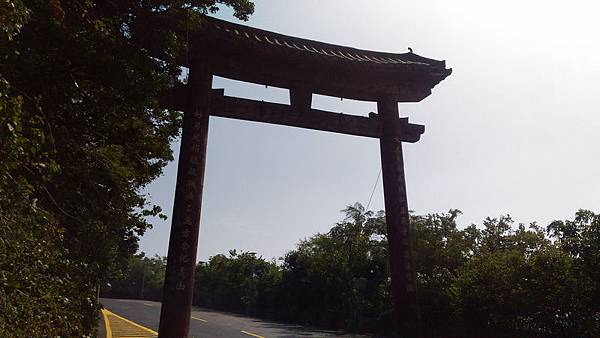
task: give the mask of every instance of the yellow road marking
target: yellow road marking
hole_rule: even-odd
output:
[[[101,312],[103,316],[105,327],[106,334],[106,338],[112,338],[112,332],[110,326],[109,319],[108,321],[107,311],[104,309],[102,309]]]
[[[191,318],[199,321],[206,322],[208,321],[197,317],[191,316]]]
[[[239,332],[246,334],[247,335],[248,335],[259,338],[264,338],[264,337],[253,333],[242,330],[242,331]]]
[[[133,337],[146,338],[153,337],[157,337],[158,333],[150,329],[143,326],[118,315],[108,310],[104,309],[102,311],[105,320],[106,332],[106,338]]]

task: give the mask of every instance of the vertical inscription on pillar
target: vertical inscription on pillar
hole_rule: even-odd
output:
[[[202,127],[197,119],[201,117],[200,113],[196,108],[192,115],[194,122],[191,127],[192,133],[191,142],[192,144],[188,147],[189,151],[189,157],[187,161],[187,166],[188,170],[184,173],[185,177],[183,186],[184,206],[183,221],[181,222],[180,243],[178,247],[177,262],[180,266],[177,273],[176,291],[186,291],[186,281],[188,277],[188,273],[185,265],[190,261],[190,257],[195,254],[191,252],[192,247],[191,242],[197,243],[197,239],[191,238],[191,234],[194,233],[194,229],[199,221],[198,217],[194,211],[199,208],[198,195],[201,199],[201,193],[198,192],[201,184],[199,177],[199,172],[204,169],[198,167],[201,161],[203,148],[201,140],[202,138]]]
[[[190,77],[187,86],[187,102],[183,122],[183,129],[180,149],[175,200],[173,209],[172,222],[168,253],[159,332],[159,337],[178,338],[187,337],[189,325],[193,292],[195,264],[197,250],[207,142],[211,84],[212,76],[207,65],[196,63],[190,68]]]
[[[174,222],[179,219],[183,220],[178,222],[178,230],[173,223],[173,229],[178,232],[178,237],[174,244],[173,251],[169,255],[173,254],[177,260],[170,260],[177,268],[175,287],[175,291],[184,291],[191,287],[190,278],[195,269],[189,265],[190,261],[195,260],[195,247],[197,243],[197,237],[199,221],[199,211],[201,200],[202,175],[205,146],[206,132],[204,126],[206,122],[203,118],[202,107],[198,107],[196,102],[192,102],[193,110],[188,110],[185,117],[184,128],[190,128],[185,131],[185,140],[182,140],[182,155],[180,159],[184,165],[186,169],[181,171],[182,177],[182,184],[177,187],[182,189],[176,194],[178,198],[183,196],[183,213],[174,216]]]

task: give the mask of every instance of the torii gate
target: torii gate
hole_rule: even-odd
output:
[[[424,131],[424,126],[409,123],[407,118],[399,118],[398,102],[418,102],[430,95],[431,89],[451,73],[451,69],[446,69],[445,62],[424,58],[413,53],[395,54],[362,50],[292,37],[206,17],[200,29],[192,34],[190,40],[191,60],[181,60],[179,64],[190,68],[189,81],[185,86],[174,88],[161,103],[163,107],[183,111],[184,117],[174,205],[159,330],[159,337],[170,338],[187,337],[190,321],[207,144],[209,116],[215,116],[284,125],[381,139],[380,143],[393,300],[399,329],[409,337],[419,337],[420,316],[418,309],[403,161],[402,142],[416,143]],[[223,90],[211,90],[213,75],[248,82],[290,89],[290,105],[278,104],[224,96]],[[352,99],[377,102],[378,113],[363,117],[311,109],[312,93]]]

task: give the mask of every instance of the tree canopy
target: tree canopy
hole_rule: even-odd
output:
[[[590,211],[579,211],[573,221],[556,221],[545,229],[535,224],[515,224],[509,216],[485,219],[482,225],[460,228],[456,223],[461,211],[451,210],[444,214],[411,215],[420,310],[426,337],[597,337],[600,333],[600,309],[598,305],[598,253],[600,216]],[[279,264],[256,258],[255,254],[231,252],[229,256],[218,255],[197,266],[195,303],[202,306],[263,316],[275,319],[339,329],[370,332],[379,335],[392,335],[394,331],[384,213],[366,211],[359,203],[344,209],[345,218],[326,233],[315,235],[301,242],[284,256]]]
[[[181,115],[177,112],[160,109],[157,99],[164,90],[179,81],[181,70],[168,59],[158,60],[139,43],[150,36],[161,43],[166,55],[175,55],[187,47],[181,31],[199,23],[204,13],[215,12],[222,6],[231,6],[238,18],[246,19],[253,12],[253,3],[247,0],[193,1],[153,1],[5,0],[0,3],[0,183],[0,336],[84,336],[92,333],[96,323],[96,287],[119,275],[127,265],[129,256],[137,251],[137,240],[149,226],[147,216],[161,216],[161,207],[149,204],[141,189],[161,174],[166,163],[172,159],[170,144],[179,133]]]
[[[583,210],[577,212],[573,220],[557,221],[544,228],[536,224],[517,224],[508,216],[486,219],[480,224],[461,228],[457,221],[462,212],[451,210],[445,214],[411,215],[420,310],[426,337],[597,337],[600,333],[598,291],[600,215]],[[359,203],[343,209],[344,218],[326,233],[318,234],[304,240],[277,261],[267,261],[255,253],[232,250],[227,254],[220,254],[197,264],[194,304],[218,310],[230,311],[284,321],[359,332],[373,333],[377,336],[393,336],[394,330],[385,218],[384,213],[367,211]],[[142,270],[165,269],[158,257],[151,261],[138,255],[130,273],[106,295],[139,299]],[[130,293],[123,293],[121,285],[129,286]]]

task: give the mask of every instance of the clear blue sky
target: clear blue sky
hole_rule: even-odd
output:
[[[431,96],[417,104],[400,104],[401,115],[409,117],[412,122],[426,125],[426,132],[418,143],[404,145],[409,207],[418,214],[444,212],[452,208],[461,209],[464,214],[459,219],[460,225],[479,224],[486,217],[509,213],[518,223],[536,221],[545,226],[552,220],[570,218],[580,207],[600,211],[600,101],[599,22],[596,17],[600,6],[592,1],[561,2],[532,0],[474,1],[420,0],[411,1],[305,0],[299,1],[257,0],[255,13],[246,24],[280,33],[365,49],[405,53],[410,46],[418,55],[445,60],[454,73],[435,88]],[[342,217],[339,210],[357,201],[366,204],[380,167],[378,140],[211,117],[198,260],[205,260],[210,256],[233,249],[253,251],[267,258],[280,257],[300,240],[319,232],[325,232]],[[288,91],[215,78],[213,87],[227,89],[225,94],[288,103]],[[166,168],[164,175],[144,190],[170,217],[176,179],[176,160]],[[171,221],[152,220],[154,226],[140,240],[140,249],[148,254],[166,255]],[[314,96],[312,107],[361,115],[377,110],[374,103]],[[373,210],[383,209],[382,185],[379,181],[371,206]],[[224,10],[217,16],[234,22],[229,10]],[[177,159],[179,142],[172,144]]]

